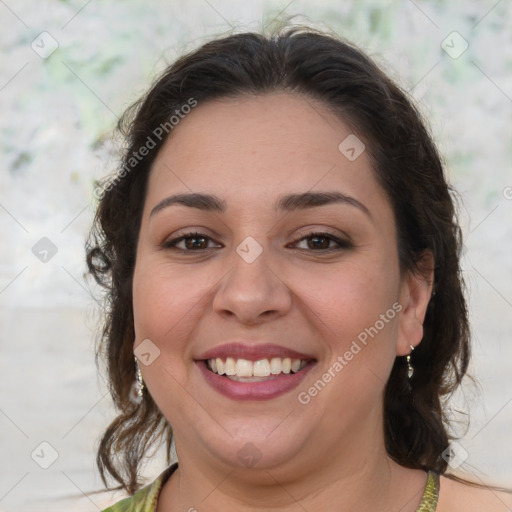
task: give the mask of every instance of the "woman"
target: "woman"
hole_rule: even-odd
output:
[[[333,510],[426,511],[507,511],[512,502],[508,493],[468,483],[447,474],[451,450],[443,398],[459,386],[469,364],[469,328],[459,264],[461,234],[438,152],[419,115],[407,97],[364,53],[337,37],[298,27],[281,29],[269,36],[247,33],[217,39],[176,61],[126,114],[120,126],[129,144],[117,177],[104,184],[88,251],[89,270],[106,288],[110,309],[103,333],[102,351],[106,358],[112,395],[120,413],[102,437],[97,458],[103,479],[111,475],[132,496],[107,511]],[[178,462],[170,466],[152,484],[141,489],[136,475],[146,452],[159,439],[175,445]]]

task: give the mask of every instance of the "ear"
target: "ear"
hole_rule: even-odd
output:
[[[397,344],[396,351],[397,356],[404,356],[411,352],[411,345],[415,347],[420,343],[423,337],[423,324],[428,306],[432,293],[434,278],[434,260],[431,250],[426,250],[423,255],[419,265],[420,273],[415,273],[408,271],[403,277],[400,289],[400,296],[399,301],[403,308],[400,312]]]

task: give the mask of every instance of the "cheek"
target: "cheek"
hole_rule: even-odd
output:
[[[201,300],[207,292],[197,281],[188,279],[184,273],[170,269],[168,265],[141,257],[135,269],[133,283],[133,302],[135,337],[135,346],[148,338],[158,349],[158,357],[148,366],[140,366],[146,386],[166,418],[170,421],[178,423],[181,417],[175,411],[185,410],[188,394],[182,392],[187,387],[189,366],[184,363],[190,358],[189,349],[189,342],[199,321],[198,317],[201,313]]]
[[[379,407],[383,391],[396,356],[396,344],[400,306],[398,302],[397,284],[398,274],[393,275],[393,271],[384,264],[370,266],[348,265],[339,271],[313,275],[303,274],[301,288],[296,290],[305,304],[304,310],[314,325],[315,333],[325,346],[327,360],[322,362],[321,372],[309,388],[302,389],[302,400],[311,400],[312,407],[324,414],[327,422],[339,428],[343,424],[359,424],[365,420],[365,415]]]
[[[294,291],[304,304],[304,315],[309,316],[309,322],[314,324],[317,338],[325,344],[329,367],[341,357],[344,377],[356,384],[373,373],[381,381],[386,381],[396,353],[396,345],[399,311],[401,307],[398,303],[398,272],[389,267],[384,261],[376,261],[371,264],[352,264],[339,267],[336,271],[308,273],[303,272]]]
[[[135,270],[133,284],[133,306],[136,343],[148,338],[160,348],[166,359],[173,359],[173,356],[183,358],[187,345],[187,341],[192,335],[201,315],[204,311],[204,307],[209,295],[208,291],[214,283],[211,273],[207,275],[190,266],[186,268],[180,268],[142,256],[138,262]]]
[[[294,290],[301,300],[329,326],[333,326],[333,334],[338,334],[343,338],[354,335],[375,323],[392,305],[398,299],[398,274],[381,262],[364,264],[349,264],[328,271],[302,272],[295,281]]]
[[[154,338],[154,342],[159,341],[165,330],[170,328],[173,318],[178,318],[184,314],[183,307],[182,292],[175,282],[171,284],[163,274],[154,268],[150,272],[143,270],[135,271],[134,278],[133,303],[136,340],[147,337]]]

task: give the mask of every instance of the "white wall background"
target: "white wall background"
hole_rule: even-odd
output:
[[[512,186],[510,129],[512,114],[512,6],[508,0],[488,0],[459,2],[407,0],[389,1],[277,0],[242,2],[219,0],[109,2],[102,0],[45,1],[7,0],[0,2],[0,140],[2,155],[0,162],[0,434],[0,511],[96,511],[120,497],[89,493],[102,488],[94,463],[96,441],[113,413],[108,395],[94,365],[94,339],[97,319],[89,281],[84,280],[84,241],[94,213],[93,181],[114,169],[106,141],[123,109],[145,90],[159,71],[181,53],[230,30],[259,29],[262,21],[285,15],[300,14],[351,39],[376,58],[419,100],[446,160],[451,180],[462,196],[461,220],[466,237],[464,268],[469,288],[474,350],[471,372],[480,381],[480,396],[469,388],[471,425],[460,444],[470,453],[464,468],[484,480],[512,486],[512,338]],[[164,467],[158,459],[146,468],[151,479]],[[33,252],[50,250],[44,263]],[[33,251],[33,246],[46,236],[54,246],[44,242]],[[469,46],[459,57],[465,43],[452,33],[456,30]],[[450,47],[451,57],[441,46],[444,39]]]

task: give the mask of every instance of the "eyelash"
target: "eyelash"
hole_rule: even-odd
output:
[[[312,232],[307,233],[300,238],[293,242],[294,244],[309,238],[326,238],[338,244],[338,247],[332,247],[324,249],[314,250],[316,249],[298,249],[300,250],[304,250],[312,252],[329,252],[352,248],[353,244],[346,240],[340,239],[329,233],[312,231]],[[202,238],[207,240],[211,240],[211,238],[196,231],[194,232],[189,232],[177,238],[167,241],[162,244],[162,247],[166,249],[173,249],[184,254],[189,253],[206,251],[212,248],[193,250],[177,248],[176,245],[182,241],[187,239]]]

